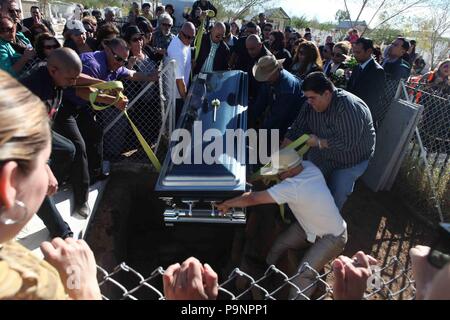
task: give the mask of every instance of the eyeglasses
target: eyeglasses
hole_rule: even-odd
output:
[[[111,48],[109,48],[111,51],[115,60],[120,63],[124,64],[128,64],[128,60],[123,58],[115,53],[113,49]]]
[[[7,11],[11,14],[20,14],[22,12],[21,9],[10,9]]]
[[[172,25],[167,23],[163,23],[160,25],[167,27],[172,27]]]
[[[0,32],[3,33],[12,33],[14,30],[14,26],[10,27],[9,28],[7,27],[0,28]]]
[[[58,49],[60,46],[56,44],[54,45],[49,45],[43,46],[44,49],[49,50],[54,49]]]
[[[179,32],[183,35],[183,37],[190,41],[194,38],[194,36],[190,36],[186,34],[182,31]]]
[[[341,58],[345,56],[341,53],[332,53],[332,56],[334,57]]]
[[[131,41],[134,42],[143,41],[144,39],[141,35],[140,37],[132,38]]]

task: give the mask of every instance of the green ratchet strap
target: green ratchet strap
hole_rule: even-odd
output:
[[[100,83],[88,86],[86,86],[96,90],[89,94],[89,99],[90,103],[93,109],[97,111],[102,111],[110,107],[115,105],[123,95],[122,91],[124,89],[123,85],[121,81],[112,81],[108,82]],[[116,100],[112,104],[105,106],[99,106],[95,104],[97,98],[100,93],[104,93],[112,95],[116,95]]]
[[[97,89],[90,93],[89,98],[90,103],[93,109],[97,111],[102,111],[114,105],[124,96],[123,91],[124,87],[121,81],[112,81],[108,82],[100,83],[88,86],[92,89]],[[123,111],[131,126],[135,134],[141,145],[148,157],[150,161],[159,173],[161,169],[161,165],[158,159],[138,129],[132,121],[128,114],[126,110]],[[114,103],[106,106],[99,106],[95,104],[96,99],[100,93],[104,93],[112,95],[116,95],[116,99]]]
[[[285,148],[291,149],[295,149],[301,157],[309,150],[309,146],[306,143],[310,137],[306,133],[291,143],[287,146]],[[265,176],[261,175],[261,168],[249,178],[250,182],[261,180],[265,185],[269,185],[272,182],[277,183],[281,182],[277,175]],[[287,223],[290,222],[285,219],[285,211],[284,204],[279,205],[280,214],[283,222]],[[264,168],[268,167],[272,164],[270,162],[264,166]]]

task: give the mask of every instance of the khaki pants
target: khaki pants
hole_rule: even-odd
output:
[[[308,263],[310,267],[317,271],[321,270],[325,265],[340,254],[343,250],[347,241],[347,233],[346,229],[340,236],[335,236],[330,234],[316,239],[315,243],[311,243],[306,240],[306,233],[297,221],[296,221],[285,231],[278,236],[270,250],[266,258],[266,262],[270,265],[275,265],[282,254],[289,249],[299,250],[303,249],[306,250],[305,254],[299,265],[299,269],[304,263]],[[298,292],[296,288],[292,287],[289,294],[289,299],[305,299],[310,297],[316,288],[316,273],[307,269],[291,281],[303,292]]]

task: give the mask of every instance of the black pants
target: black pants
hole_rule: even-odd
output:
[[[94,177],[102,173],[103,153],[103,127],[100,122],[96,120],[96,115],[93,110],[87,109],[83,109],[79,114],[77,118],[77,122],[80,129],[81,134],[85,141],[88,163],[89,172],[93,178]]]
[[[50,166],[57,180],[63,181],[74,159],[76,151],[75,147],[71,141],[55,132],[52,132],[52,151],[50,159]],[[49,231],[52,238],[57,237],[65,238],[69,236],[74,236],[68,224],[64,221],[51,198],[47,196],[38,211],[37,214],[41,220],[42,220]]]
[[[89,178],[89,169],[85,143],[78,127],[75,116],[77,116],[77,112],[74,106],[66,103],[59,110],[53,125],[53,130],[71,141],[75,148],[75,155],[69,170],[69,175],[74,194],[75,206],[78,206],[84,203],[88,200],[89,186],[90,179]]]

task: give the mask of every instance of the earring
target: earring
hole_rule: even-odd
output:
[[[19,223],[24,220],[27,216],[28,214],[28,210],[25,204],[19,200],[15,200],[14,207],[10,209],[6,209],[2,206],[1,208],[0,206],[0,223],[2,223],[6,225],[11,225]]]

